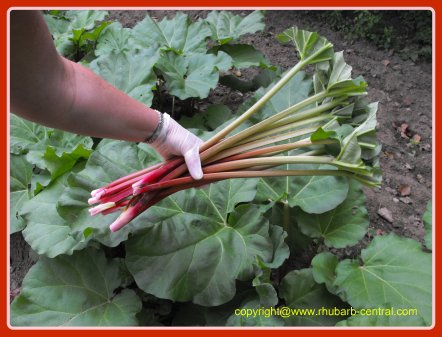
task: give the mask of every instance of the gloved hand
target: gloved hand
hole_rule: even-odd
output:
[[[203,175],[199,153],[199,148],[202,143],[202,140],[181,126],[166,113],[162,114],[160,112],[160,123],[152,136],[146,141],[160,153],[166,160],[175,155],[183,155],[189,172],[193,179],[197,180],[201,179]]]

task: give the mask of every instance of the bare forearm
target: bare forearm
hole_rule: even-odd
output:
[[[105,138],[112,138],[133,141],[142,141],[150,135],[158,123],[158,117],[157,113],[115,88],[85,67],[67,60],[60,56],[56,51],[46,25],[40,13],[28,11],[14,11],[11,15],[11,108],[13,113],[41,124],[80,134]]]
[[[65,91],[69,93],[65,95],[72,103],[66,106],[66,115],[64,119],[60,120],[60,125],[53,127],[56,127],[80,134],[84,134],[104,138],[111,138],[132,141],[142,141],[150,135],[158,124],[158,115],[155,111],[151,109],[117,89],[88,69],[79,64],[67,60],[63,60],[68,71],[69,80],[65,83],[70,86]]]

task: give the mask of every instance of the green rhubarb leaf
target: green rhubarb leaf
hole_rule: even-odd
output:
[[[80,46],[84,46],[88,44],[89,43],[96,44],[98,39],[105,28],[111,24],[111,22],[102,22],[101,24],[97,26],[92,30],[83,34],[82,35],[80,39]]]
[[[265,178],[261,178],[258,187],[257,201],[271,200],[274,201],[283,200],[287,200],[290,207],[299,206],[304,212],[317,214],[326,212],[335,208],[346,199],[349,188],[348,182],[345,177],[329,176],[316,176],[306,176]],[[284,168],[291,169],[311,170],[324,169],[334,169],[327,165],[322,165],[300,164],[298,165],[285,165]]]
[[[231,69],[233,65],[233,61],[231,56],[226,53],[222,51],[218,51],[216,55],[215,64],[216,69],[220,72],[226,72]]]
[[[246,92],[255,91],[262,87],[267,87],[271,83],[275,81],[281,73],[279,69],[268,68],[264,68],[256,75],[250,79],[244,79],[233,74],[222,75],[220,78],[220,84],[227,86],[231,88],[242,92]],[[246,104],[252,103],[250,99]],[[255,97],[251,99],[255,102]],[[244,105],[242,108],[246,106]]]
[[[370,184],[375,185],[380,184],[381,180],[380,170],[378,166],[378,161],[377,156],[380,150],[380,146],[377,141],[375,132],[376,130],[376,121],[377,103],[373,103],[366,106],[368,113],[363,115],[365,119],[361,119],[359,125],[349,134],[342,140],[340,152],[337,156],[335,163],[340,167],[341,166],[345,168],[361,174],[363,180]],[[371,166],[367,166],[363,160],[369,159]]]
[[[335,208],[327,212],[319,214],[312,214],[301,211],[296,215],[299,227],[302,233],[313,238],[322,239],[328,247],[341,248],[357,244],[359,240],[363,238],[367,231],[369,222],[368,215],[365,205],[365,196],[359,183],[352,180],[349,187],[347,198]]]
[[[26,156],[27,160],[43,171],[37,176],[33,177],[32,186],[32,190],[34,194],[38,193],[42,188],[65,173],[70,171],[78,162],[89,157],[92,152],[92,148],[93,142],[91,138],[57,130],[52,130],[47,137],[29,147],[29,151]]]
[[[21,230],[25,227],[25,223],[20,214],[20,211],[23,204],[33,196],[30,190],[30,186],[33,173],[33,168],[31,164],[27,162],[24,156],[11,154],[10,157],[10,235]]]
[[[235,179],[212,184],[206,188],[186,190],[176,194],[149,210],[147,219],[151,225],[130,238],[126,245],[126,263],[137,284],[141,289],[158,297],[179,301],[189,301],[206,306],[220,305],[232,299],[235,293],[235,279],[243,280],[254,278],[253,266],[258,256],[263,262],[271,262],[273,258],[273,242],[269,235],[268,220],[261,215],[262,211],[257,206],[245,205],[234,208],[239,203],[249,202],[254,198],[256,191],[256,179]]]
[[[315,73],[313,77],[315,92],[316,94],[325,90],[329,93],[330,97],[337,95],[343,95],[354,96],[365,95],[367,94],[366,90],[367,84],[362,77],[358,77],[352,80],[352,67],[345,62],[342,51],[335,53],[331,52],[329,61],[323,61],[317,64]],[[329,100],[330,98],[325,99]]]
[[[337,309],[346,311],[347,307],[338,297],[328,292],[324,285],[316,283],[311,269],[293,270],[287,274],[281,282],[279,293],[282,299],[284,299],[286,306],[297,313],[285,318],[284,322],[286,326],[330,326],[334,325],[343,318],[341,315],[330,315],[320,311],[326,309]]]
[[[71,21],[72,29],[80,29],[84,28],[86,30],[90,30],[94,28],[97,21],[102,21],[108,15],[108,11],[96,10],[70,10],[65,12],[65,17]]]
[[[84,147],[82,143],[77,146],[70,152],[64,152],[60,155],[57,155],[57,151],[52,146],[48,146],[43,156],[44,161],[47,169],[51,174],[51,180],[54,180],[66,172],[70,171],[74,166],[78,160],[83,159],[87,159],[93,151]]]
[[[134,291],[127,289],[119,290],[122,280],[120,272],[120,266],[117,261],[107,260],[103,252],[89,248],[76,253],[71,256],[64,255],[53,259],[41,257],[25,277],[21,291],[11,305],[11,325],[16,326],[132,326],[138,324],[135,316],[141,309],[142,305],[141,301]]]
[[[57,203],[60,197],[67,186],[67,173],[48,186],[46,189],[31,199],[23,203],[21,210],[19,214],[25,221],[26,227],[22,232],[25,239],[35,252],[41,255],[45,255],[49,257],[54,257],[61,254],[72,254],[74,250],[84,249],[88,241],[82,233],[72,233],[69,223],[64,220],[57,212]]]
[[[343,95],[352,96],[367,95],[367,84],[362,77],[357,77],[357,78],[339,82],[328,86],[327,90],[328,96],[332,97],[333,96]]]
[[[326,39],[315,32],[311,32],[299,29],[295,26],[288,29],[277,35],[277,38],[280,42],[285,43],[291,42],[293,44],[299,55],[300,60],[308,63],[306,64],[313,64],[327,61],[333,58],[333,53],[332,44]]]
[[[170,94],[174,95],[183,100],[191,97],[206,98],[209,94],[210,90],[216,87],[219,77],[218,69],[216,68],[218,59],[215,55],[201,53],[188,56],[177,55],[173,53],[167,53],[156,65],[166,80],[166,85]]]
[[[277,305],[278,301],[278,298],[276,290],[273,285],[271,281],[271,269],[264,266],[259,266],[261,267],[256,267],[257,269],[255,273],[256,275],[252,282],[252,284],[255,288],[258,295],[260,304],[265,307],[269,307]]]
[[[206,130],[213,130],[217,128],[221,125],[230,120],[233,116],[231,110],[227,106],[220,104],[209,106],[206,110],[199,113],[192,117],[182,117],[179,122],[183,127],[188,128],[196,128]]]
[[[206,53],[206,39],[210,34],[210,30],[202,20],[198,20],[197,22],[191,23],[187,15],[178,11],[173,19],[164,18],[161,22],[155,22],[150,16],[146,16],[144,20],[140,21],[132,30],[133,43],[139,48],[151,48],[152,45],[158,45],[164,51],[171,51],[177,54]]]
[[[124,92],[148,106],[150,106],[152,101],[153,95],[152,90],[155,86],[156,78],[153,71],[153,67],[159,58],[159,52],[153,48],[139,51],[123,52],[123,53],[114,51],[109,54],[105,54],[96,59],[89,65],[92,70],[111,84]]]
[[[332,62],[332,70],[328,80],[328,84],[327,88],[330,89],[341,82],[351,80],[352,71],[352,67],[345,62],[343,55],[343,51],[335,52]]]
[[[229,120],[233,117],[233,115],[231,111],[228,106],[222,105],[213,105],[209,107],[208,107],[206,111],[205,112],[206,119],[205,126],[206,124],[209,130],[214,130]]]
[[[105,55],[113,53],[118,54],[129,52],[130,48],[129,39],[131,35],[131,30],[128,28],[123,28],[119,22],[115,22],[111,24],[102,32],[97,40],[97,46],[95,50],[95,55],[100,56]]]
[[[219,51],[217,52],[222,51],[228,54],[232,58],[233,62],[233,66],[238,69],[248,68],[253,66],[270,67],[270,63],[269,62],[262,53],[255,49],[252,45],[244,44],[225,44],[216,49]]]
[[[276,202],[271,209],[268,217],[271,224],[281,227],[287,235],[285,240],[292,254],[298,254],[303,250],[312,242],[311,238],[303,234],[300,230],[296,219],[296,215],[299,209],[295,207],[291,208],[286,202]]]
[[[361,254],[361,261],[343,260],[336,266],[336,277],[334,284],[338,289],[338,293],[342,299],[346,301],[355,309],[369,308],[388,307],[407,309],[417,309],[417,317],[409,316],[401,317],[410,325],[431,325],[432,321],[432,259],[431,254],[423,252],[420,243],[411,239],[398,237],[394,233],[386,236],[377,236]]]
[[[102,29],[104,29],[107,23],[103,23],[96,27],[95,28],[96,22],[102,21],[108,15],[108,11],[92,10],[70,10],[65,12],[62,14],[56,15],[46,14],[45,19],[54,40],[54,43],[59,53],[69,58],[73,57],[77,50],[81,45],[82,40],[86,38],[95,41],[98,37]],[[83,37],[84,33],[89,33],[87,36]]]
[[[429,201],[426,208],[425,212],[423,216],[423,222],[425,230],[425,234],[424,238],[425,242],[425,246],[429,249],[432,250],[432,201]]]
[[[272,273],[272,269],[276,269],[280,267],[289,256],[290,254],[289,248],[285,242],[287,235],[281,227],[277,226],[270,226],[269,233],[273,243],[273,258],[268,262],[262,261],[259,257],[254,269],[255,277],[252,282],[252,284],[255,288],[260,300],[261,305],[264,307],[270,307],[278,304],[278,298],[276,290],[273,285],[271,279]]]
[[[21,118],[11,113],[10,116],[10,152],[17,155],[27,153],[34,145],[47,138],[53,131],[53,129],[48,128]]]
[[[312,270],[312,274],[314,279],[316,283],[320,284],[324,283],[327,289],[331,293],[336,294],[337,288],[333,284],[336,277],[335,270],[337,265],[339,261],[337,256],[329,252],[318,253],[311,261]]]
[[[54,130],[49,133],[49,135],[40,141],[29,147],[29,151],[26,157],[29,162],[44,170],[54,171],[64,166],[71,168],[80,158],[88,158],[92,150],[93,141],[90,137],[86,137],[58,130]]]
[[[75,54],[75,45],[72,39],[73,35],[70,20],[64,17],[56,16],[48,14],[44,14],[44,18],[53,38],[54,44],[57,50],[61,55],[65,56],[69,56]]]
[[[308,98],[312,87],[312,81],[305,73],[301,71],[291,78],[287,84],[279,90],[261,110],[252,116],[250,120],[254,123],[260,122],[260,121],[286,109]],[[268,90],[270,90],[274,83],[272,83],[266,88],[260,88],[256,92],[251,100],[256,100],[263,96]],[[244,106],[240,111],[245,110],[248,106],[250,104],[246,102]]]
[[[265,26],[263,22],[264,16],[264,11],[255,11],[244,17],[232,13],[227,11],[211,11],[205,20],[208,24],[212,33],[211,38],[219,44],[222,45],[239,38],[243,35],[257,32],[263,30]]]
[[[31,177],[31,195],[37,194],[43,188],[60,176],[71,169],[78,161],[88,158],[92,150],[93,140],[89,137],[85,137],[70,133],[44,127],[11,114],[10,117],[10,150],[12,154],[21,154],[25,156],[27,161],[40,169],[40,173]]]

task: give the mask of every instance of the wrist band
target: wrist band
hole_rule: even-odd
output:
[[[164,117],[162,113],[158,111],[157,112],[159,115],[159,122],[157,126],[151,135],[144,140],[145,143],[151,143],[155,141],[158,137],[160,134],[164,124]]]

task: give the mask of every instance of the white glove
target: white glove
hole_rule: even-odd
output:
[[[201,179],[203,175],[199,153],[199,148],[202,143],[202,140],[181,126],[166,113],[162,114],[160,112],[160,123],[154,133],[147,142],[159,152],[165,159],[169,159],[175,155],[184,157],[189,172],[193,179],[197,180]]]

